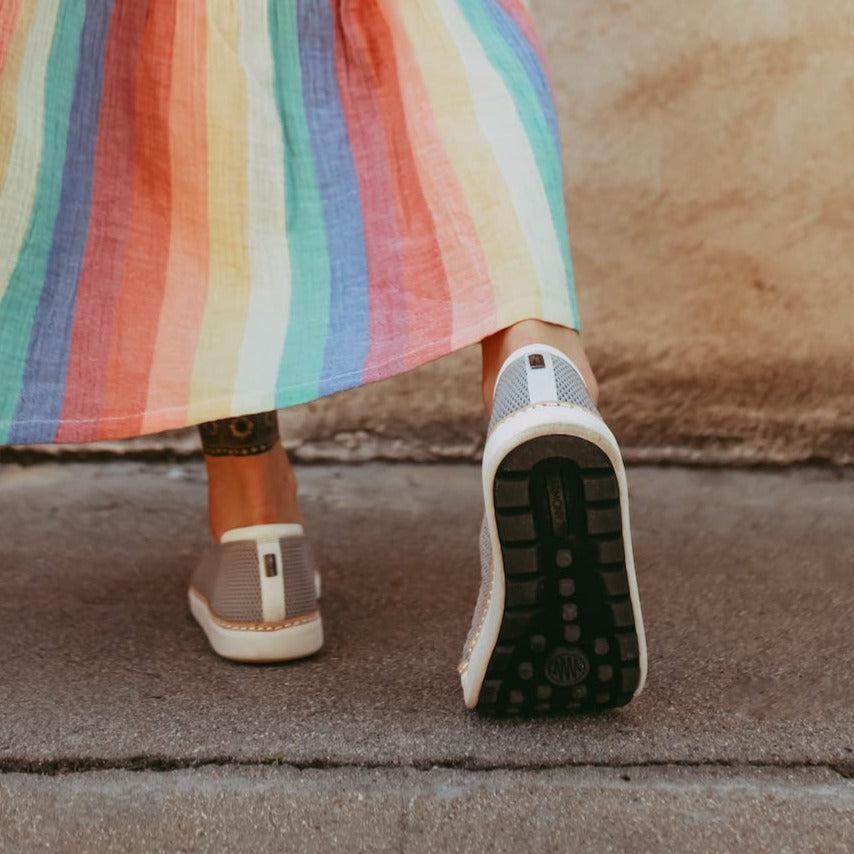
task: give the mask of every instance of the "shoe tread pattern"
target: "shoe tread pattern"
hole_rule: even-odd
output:
[[[497,527],[505,571],[505,607],[497,644],[492,653],[476,707],[481,713],[503,715],[527,715],[593,712],[626,704],[632,697],[640,681],[639,650],[625,562],[618,481],[608,456],[592,443],[578,437],[553,435],[531,439],[511,451],[499,465],[493,487]]]

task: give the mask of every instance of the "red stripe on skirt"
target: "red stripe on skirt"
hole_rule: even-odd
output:
[[[0,74],[2,74],[13,37],[19,9],[21,4],[21,0],[4,0],[0,6]]]
[[[391,183],[391,196],[386,199],[384,217],[395,218],[399,236],[398,248],[403,264],[403,277],[401,282],[390,281],[386,286],[393,290],[402,286],[405,302],[405,317],[407,325],[407,349],[413,353],[412,363],[423,361],[425,353],[448,352],[453,324],[451,296],[433,218],[424,194],[409,136],[403,133],[407,123],[393,42],[384,14],[375,0],[352,5],[348,14],[353,30],[361,34],[360,46],[364,53],[357,66],[365,68],[365,89],[376,101],[378,119],[382,124],[377,133],[384,139],[383,151],[377,156],[378,145],[373,147],[377,163],[381,161]],[[364,378],[370,380],[379,366],[378,361],[370,365],[371,351]],[[381,337],[384,330],[375,328],[372,314],[371,338]],[[428,104],[411,105],[411,109],[430,109]],[[427,312],[432,321],[425,322]]]
[[[176,0],[160,0],[150,5],[140,45],[140,59],[136,74],[136,133],[130,230],[123,277],[112,335],[101,416],[104,420],[98,438],[108,438],[115,433],[116,422],[120,421],[122,433],[139,434],[146,405],[148,384],[163,297],[170,236],[171,203],[169,117],[172,48],[174,41]]]
[[[176,24],[172,60],[170,124],[174,138],[180,141],[171,152],[171,235],[165,287],[154,360],[149,378],[148,414],[142,425],[143,433],[161,429],[161,418],[174,423],[186,420],[195,356],[205,310],[209,273],[208,181],[206,73],[207,25],[204,5],[196,3],[179,3],[176,7]]]
[[[86,248],[78,284],[67,371],[64,405],[56,442],[89,441],[96,437],[96,420],[100,413],[114,318],[122,279],[129,224],[134,151],[134,128],[137,61],[147,6],[137,0],[118,0],[113,12],[105,53],[102,104],[95,158],[92,202]]]
[[[411,127],[410,136],[416,136],[420,147],[417,158],[428,161],[420,165],[423,176],[417,185],[430,221],[429,226],[440,248],[443,276],[452,285],[450,295],[445,297],[452,316],[452,335],[456,337],[472,327],[486,327],[494,322],[496,314],[495,293],[480,238],[471,214],[469,201],[446,151],[434,115],[433,106],[403,19],[396,8],[390,6],[386,11],[387,41],[394,46],[393,56],[397,64],[397,80],[400,91],[398,120]],[[437,356],[442,354],[443,341],[430,348]],[[418,174],[418,162],[410,167]],[[407,185],[401,179],[403,193]]]

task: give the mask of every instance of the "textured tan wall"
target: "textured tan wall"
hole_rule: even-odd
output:
[[[552,68],[564,141],[569,220],[586,338],[603,389],[602,408],[632,458],[783,461],[812,457],[854,462],[854,2],[850,0],[710,0],[701,4],[675,0],[534,0],[534,9]],[[477,351],[471,348],[406,375],[282,413],[284,430],[303,455],[474,456],[482,436]]]
[[[541,34],[552,62],[564,140],[570,225],[588,341],[603,384],[604,406],[627,443],[635,446],[690,445],[771,457],[815,454],[852,457],[854,439],[854,7],[850,0],[682,3],[677,0],[539,0]]]

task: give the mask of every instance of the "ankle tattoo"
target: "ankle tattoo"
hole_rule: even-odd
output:
[[[261,454],[271,450],[280,440],[276,411],[260,413],[200,423],[199,428],[204,454],[210,456],[247,456]]]

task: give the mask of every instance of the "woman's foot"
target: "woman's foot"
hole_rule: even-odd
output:
[[[319,577],[297,502],[297,480],[280,441],[276,413],[269,412],[201,424],[200,431],[208,474],[210,527],[217,543],[208,549],[190,578],[188,596],[190,609],[215,652],[228,659],[251,662],[273,662],[305,657],[320,649],[324,640],[319,606]]]
[[[318,604],[319,581],[310,544],[299,524],[265,524],[232,529],[223,536],[222,541],[209,547],[190,578],[188,597],[191,613],[201,627],[214,651],[222,657],[243,662],[278,662],[306,657],[318,651],[323,645],[323,626]]]
[[[624,704],[641,690],[645,678],[646,652],[631,547],[625,474],[616,441],[600,417],[585,383],[584,370],[563,355],[580,342],[574,334],[563,334],[563,348],[529,342],[511,351],[494,374],[499,376],[492,393],[485,376],[484,397],[491,417],[483,461],[484,518],[481,533],[482,587],[460,668],[465,704],[485,712],[507,714],[590,711]],[[485,375],[508,341],[519,341],[512,327],[484,346]],[[586,365],[582,350],[572,354]]]

